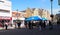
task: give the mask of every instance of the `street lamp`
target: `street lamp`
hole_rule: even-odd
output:
[[[49,0],[51,1],[51,14],[53,14],[52,9],[52,4],[53,0]]]
[[[16,10],[17,12],[16,14],[17,20],[19,15],[18,14],[18,9]]]
[[[52,22],[53,20],[53,10],[52,12],[53,8],[52,10],[52,4],[53,0],[49,0],[51,1],[51,16],[50,14],[51,18]]]

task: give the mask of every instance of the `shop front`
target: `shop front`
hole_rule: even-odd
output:
[[[4,27],[4,23],[7,22],[10,24],[11,24],[12,18],[13,17],[1,16],[0,17],[0,27]]]
[[[24,24],[25,18],[17,18],[19,19],[15,18],[12,18],[12,23],[13,21],[14,27],[18,28],[17,27],[18,22],[22,22],[21,23],[20,27],[23,28],[26,26]]]

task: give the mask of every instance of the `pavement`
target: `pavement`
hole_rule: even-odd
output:
[[[8,29],[15,29],[15,27],[8,26]],[[4,27],[0,27],[0,30],[4,30],[5,28],[6,27],[2,28]]]
[[[5,29],[2,27],[0,27],[0,30]]]
[[[60,25],[53,25],[53,29],[60,29]],[[12,26],[8,26],[8,29],[15,29],[15,26],[10,27]],[[0,27],[0,30],[5,29],[5,27],[3,28],[4,27]],[[50,27],[46,26],[46,30],[47,29]],[[25,27],[20,27],[23,28]]]
[[[53,29],[49,30],[50,29],[41,30],[37,28],[30,29],[26,28],[16,29],[12,29],[4,30],[0,30],[0,35],[60,35],[60,25],[55,25],[54,24]]]
[[[20,29],[16,29],[4,30],[0,30],[0,35],[60,35],[60,30],[58,29],[46,30],[44,30],[40,31],[39,29],[35,28],[33,29],[24,28]]]

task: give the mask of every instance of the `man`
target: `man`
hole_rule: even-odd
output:
[[[49,28],[50,30],[53,29],[53,26],[51,21],[49,21]]]
[[[20,28],[21,22],[19,22],[17,23],[18,27],[19,28]]]
[[[7,31],[8,23],[8,22],[5,22],[5,28]]]

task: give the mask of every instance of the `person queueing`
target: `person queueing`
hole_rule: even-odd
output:
[[[45,22],[46,21],[42,21],[42,25],[40,26],[42,26],[42,30],[45,30],[45,25],[46,27]]]
[[[21,22],[16,23],[18,24],[18,28],[20,28]]]
[[[45,30],[46,25],[44,20],[43,27]]]
[[[39,30],[42,30],[42,21],[39,21]]]
[[[30,30],[31,28],[31,22],[29,20],[29,24],[28,25]]]
[[[49,28],[50,30],[53,29],[53,26],[51,21],[49,21]]]
[[[26,28],[27,28],[27,21],[24,22],[26,23],[24,23]]]
[[[34,24],[32,19],[31,24],[31,29],[33,29],[33,24]]]

